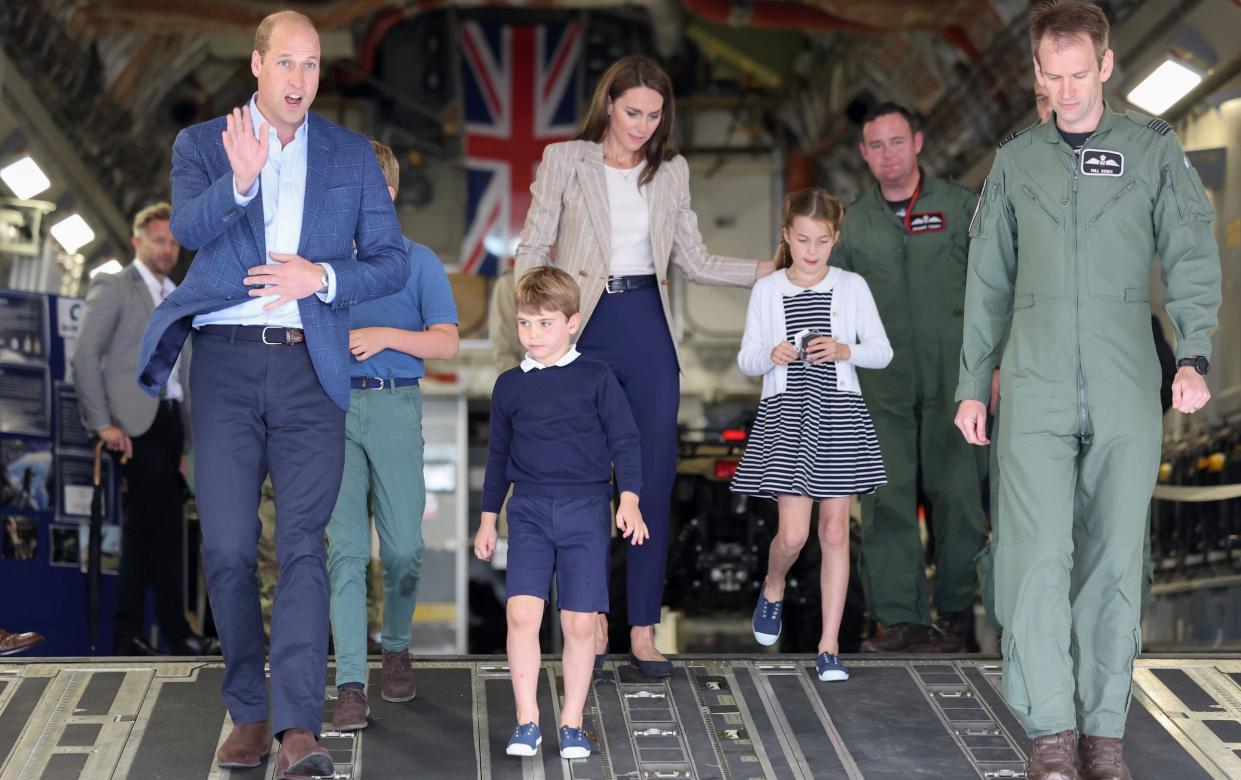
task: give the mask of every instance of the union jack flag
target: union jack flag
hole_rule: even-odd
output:
[[[580,83],[581,37],[579,25],[572,23],[550,23],[533,26],[493,24],[470,21],[463,24],[461,36],[465,163],[467,172],[466,227],[460,256],[462,271],[494,277],[510,265],[531,199],[529,189],[545,145],[575,136]]]

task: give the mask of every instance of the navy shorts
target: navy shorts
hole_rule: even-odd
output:
[[[612,518],[610,500],[604,495],[581,498],[554,498],[513,494],[507,504],[508,541],[506,594],[508,598],[521,595],[532,596],[547,601],[553,573],[556,579],[559,609],[580,612],[607,612],[609,607],[608,591],[609,551]]]

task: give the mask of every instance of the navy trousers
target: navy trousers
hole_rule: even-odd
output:
[[[274,346],[195,332],[191,371],[192,419],[196,447],[195,478],[203,539],[202,549],[208,592],[225,659],[222,695],[236,725],[267,720],[269,707],[264,668],[264,635],[257,578],[258,509],[261,486],[270,470],[276,505],[276,548],[279,576],[272,610],[270,648],[272,731],[277,734],[291,728],[303,728],[318,736],[322,722],[329,630],[329,589],[324,534],[340,485],[343,467],[345,413],[332,402],[317,379],[306,345]]]
[[[669,537],[669,518],[677,461],[677,423],[680,377],[676,354],[656,287],[648,287],[615,294],[603,294],[576,346],[583,355],[605,362],[612,368],[628,400],[641,437],[642,479],[640,509],[651,536],[642,546],[627,546],[627,600],[629,624],[636,627],[658,624],[663,598]]]

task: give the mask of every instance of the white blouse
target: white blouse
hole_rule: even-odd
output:
[[[649,213],[645,194],[637,185],[646,164],[644,160],[632,169],[618,169],[605,165],[611,227],[611,256],[609,274],[613,276],[647,275],[656,273],[651,250]]]

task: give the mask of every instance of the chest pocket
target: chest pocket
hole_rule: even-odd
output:
[[[1064,292],[1066,251],[1064,230],[1065,208],[1051,198],[1034,182],[1020,182],[1011,196],[1019,237],[1018,249],[1019,253],[1016,286],[1017,295],[1031,295],[1037,298],[1052,298],[1061,296]]]
[[[936,231],[916,232],[910,234],[909,239],[913,260],[911,267],[915,284],[927,283],[942,288],[945,298],[956,301],[955,308],[960,309],[960,301],[964,295],[968,254],[967,232],[962,229],[964,223],[952,221],[964,219],[955,212],[943,214],[941,229]]]
[[[1085,226],[1083,261],[1088,269],[1087,280],[1089,293],[1093,297],[1139,302],[1146,302],[1150,270],[1155,254],[1152,220],[1152,203],[1142,195],[1145,191],[1137,175],[1129,175],[1127,181],[1117,183],[1098,200]]]

